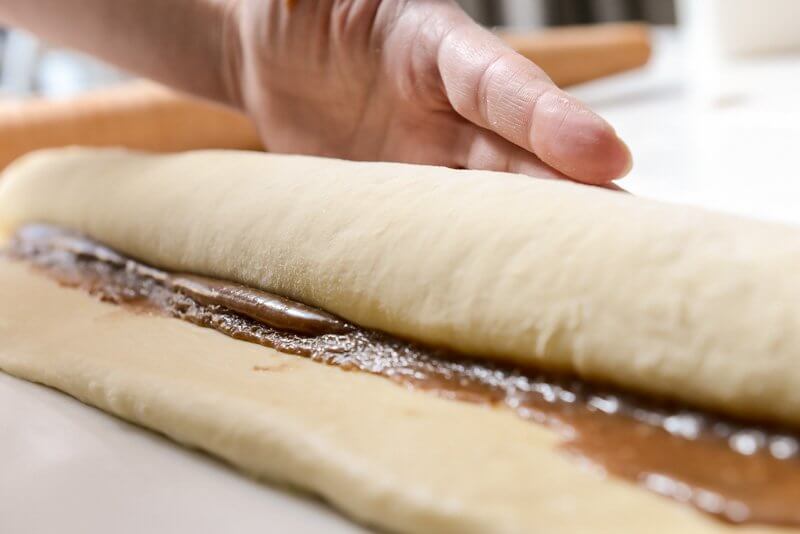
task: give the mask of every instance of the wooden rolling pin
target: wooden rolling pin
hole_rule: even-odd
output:
[[[208,148],[260,149],[261,145],[254,127],[244,115],[232,110],[180,94],[148,82],[136,82],[124,86],[93,92],[68,100],[34,100],[0,103],[0,169],[26,152],[42,148],[72,145],[98,146],[122,146],[130,148],[163,152]],[[560,85],[568,85],[604,76],[643,65],[648,59],[650,50],[648,33],[645,26],[624,24],[548,30],[533,34],[503,36],[510,44],[539,65]]]
[[[204,148],[224,148],[257,149],[261,146],[254,127],[244,115],[229,109],[183,95],[149,82],[134,82],[113,88],[90,92],[75,98],[64,100],[39,100],[13,101],[0,104],[0,168],[5,166],[22,154],[41,148],[75,145],[96,146],[122,146],[136,149],[168,152]]]
[[[557,85],[563,87],[585,82],[640,67],[647,63],[651,54],[651,41],[648,26],[637,23],[622,23],[590,26],[577,26],[551,29],[537,34],[525,33],[520,34],[508,33],[500,33],[508,44],[540,66],[553,80]]]

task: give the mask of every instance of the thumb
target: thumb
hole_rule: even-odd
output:
[[[509,141],[533,153],[544,162],[573,179],[592,184],[607,183],[627,173],[632,163],[630,151],[609,124],[583,104],[558,88],[540,68],[510,48],[497,37],[461,13],[459,22],[443,35],[438,51],[437,61],[447,99],[459,114],[480,127],[493,131]]]

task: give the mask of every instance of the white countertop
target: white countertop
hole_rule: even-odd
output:
[[[698,74],[694,56],[686,54],[672,32],[656,33],[654,58],[646,69],[584,85],[572,91],[608,119],[631,147],[635,160],[633,172],[619,184],[635,194],[767,219],[800,224],[800,169],[794,160],[800,148],[800,56],[740,59],[715,71],[704,70]]]
[[[198,534],[222,532],[351,533],[364,531],[315,501],[252,481],[204,455],[180,447],[159,436],[123,422],[50,389],[28,383],[0,374],[0,530],[4,534],[58,532],[62,534],[105,532],[128,533],[192,532]],[[634,193],[771,219],[800,223],[800,178],[794,158],[800,135],[800,104],[796,97],[800,83],[800,62],[795,57],[744,62],[724,75],[723,90],[692,76],[673,35],[659,33],[655,58],[650,68],[578,88],[574,92],[606,116],[630,144],[636,159],[635,169],[621,184]]]
[[[352,534],[366,532],[315,501],[252,480],[206,455],[183,448],[156,434],[136,427],[49,388],[25,382],[0,373],[0,533],[5,534],[127,534],[190,533],[195,534],[238,533],[313,533]]]

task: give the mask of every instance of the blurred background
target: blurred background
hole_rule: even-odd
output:
[[[800,0],[460,0],[465,9],[481,23],[523,35],[522,46],[535,42],[533,58],[556,80],[610,121],[632,149],[636,166],[622,185],[633,193],[763,218],[800,223],[800,178],[794,158],[800,132]],[[19,147],[7,148],[8,158],[32,147],[55,146],[70,142],[86,144],[122,144],[116,110],[129,108],[127,118],[148,107],[152,116],[163,116],[177,105],[160,95],[158,107],[148,104],[154,97],[141,95],[139,107],[126,105],[127,94],[117,95],[110,104],[84,103],[86,121],[77,120],[79,106],[67,99],[90,89],[116,84],[131,77],[80,54],[52,48],[24,32],[0,28],[0,151],[17,140]],[[183,107],[173,113],[179,118],[132,146],[170,150],[187,148],[168,139],[178,136],[174,124],[182,124],[183,131],[196,135],[195,107]],[[189,147],[218,146],[220,134],[235,148],[228,129],[219,127],[215,117],[205,131],[212,136]],[[20,104],[33,95],[66,103],[55,111]],[[595,31],[617,21],[641,21],[635,32],[617,29]],[[554,35],[560,27],[580,25],[576,31]],[[53,122],[52,117],[70,117],[71,125]],[[38,122],[37,139],[29,132],[35,118]],[[91,136],[72,141],[73,132]],[[16,134],[9,133],[8,124],[13,124]],[[141,131],[152,132],[152,124]],[[615,63],[625,68],[608,68]]]
[[[0,35],[2,50],[0,65],[0,94],[17,97],[32,94],[60,97],[72,95],[86,89],[93,88],[115,82],[124,77],[121,73],[88,58],[49,47],[35,38],[25,33],[6,29]],[[476,19],[489,26],[504,26],[516,29],[530,29],[551,26],[632,20],[646,21],[655,24],[673,24],[675,20],[675,8],[673,0],[459,0],[464,8]]]
[[[675,22],[675,6],[673,0],[461,0],[460,2],[471,15],[485,24],[495,26],[500,25],[519,28],[579,24],[633,20],[650,22],[656,24],[670,24]]]

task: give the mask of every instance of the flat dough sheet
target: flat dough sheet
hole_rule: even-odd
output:
[[[183,444],[202,449],[255,476],[304,489],[323,498],[354,519],[396,532],[497,533],[545,532],[549,534],[702,533],[777,533],[789,530],[730,526],[628,483],[606,478],[556,449],[557,436],[546,428],[517,418],[508,411],[447,400],[405,389],[379,377],[335,368],[244,342],[174,319],[136,313],[98,301],[80,291],[63,288],[22,264],[0,259],[0,369],[18,377],[52,386],[110,413],[162,433]]]

